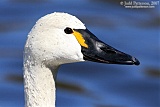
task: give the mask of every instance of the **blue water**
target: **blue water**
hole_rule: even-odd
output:
[[[29,0],[31,1],[23,0],[1,0],[0,3],[0,107],[24,107],[24,98],[22,76],[23,49],[28,33],[37,20],[43,15],[57,11],[66,12],[74,15],[83,21],[90,31],[94,33],[99,38],[108,44],[118,49],[134,56],[139,59],[141,63],[140,66],[111,65],[101,64],[91,62],[79,63],[63,65],[59,70],[57,80],[57,94],[56,107],[108,107],[113,106],[117,107],[121,106],[126,107],[159,107],[160,105],[160,54],[160,13],[159,14],[160,7],[159,5],[151,9],[127,9],[120,5],[119,1],[89,0],[51,0]]]

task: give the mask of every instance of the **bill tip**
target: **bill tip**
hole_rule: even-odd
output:
[[[140,65],[140,62],[138,61],[139,60],[134,57],[132,57],[133,63],[136,65]]]

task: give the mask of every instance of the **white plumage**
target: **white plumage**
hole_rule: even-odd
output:
[[[89,32],[81,21],[75,17],[66,13],[52,13],[40,18],[30,32],[27,39],[24,52],[24,77],[25,107],[55,107],[55,81],[58,69],[61,64],[84,61],[86,60],[93,61],[102,63],[106,63],[129,64],[133,64],[138,65],[139,63],[137,59],[119,51],[113,48],[101,41],[90,32]]]
[[[83,23],[78,19],[77,18],[66,13],[53,13],[45,16],[39,19],[34,26],[28,36],[28,38],[25,46],[24,57],[24,75],[25,97],[25,101],[26,107],[33,107],[37,106],[46,107],[50,107],[55,105],[55,83],[54,78],[56,78],[56,73],[58,68],[61,64],[75,62],[84,61],[83,56],[81,52],[81,48],[75,37],[71,34],[65,34],[64,30],[66,26],[67,27],[75,28],[80,29],[85,29],[85,27]]]

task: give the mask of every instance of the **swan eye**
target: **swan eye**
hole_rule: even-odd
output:
[[[68,27],[64,29],[64,31],[66,34],[70,34],[73,33],[73,30],[70,28]]]

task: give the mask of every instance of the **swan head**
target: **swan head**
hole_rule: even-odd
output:
[[[58,65],[68,63],[84,61],[91,61],[103,63],[123,64],[138,65],[139,65],[139,61],[135,58],[129,55],[117,50],[114,48],[106,44],[100,40],[88,30],[82,22],[77,18],[76,17],[66,13],[54,12],[56,13],[49,14],[39,19],[34,26],[28,36],[28,39],[25,46],[25,53],[28,54],[33,57],[33,59],[41,63],[43,62],[44,63],[51,66],[54,65]]]

